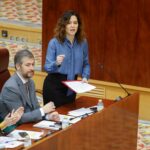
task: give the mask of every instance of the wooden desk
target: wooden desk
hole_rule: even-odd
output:
[[[124,99],[109,106],[108,105],[112,103],[106,100],[104,102],[107,107],[101,111],[94,114],[88,117],[69,127],[63,130],[56,132],[49,136],[44,138],[37,142],[32,144],[30,147],[26,148],[28,150],[43,150],[41,149],[50,150],[136,150],[137,140],[138,118],[139,98],[139,94],[136,93]],[[70,110],[75,109],[82,107],[87,107],[92,106],[97,104],[98,99],[86,97],[82,97],[78,99],[72,104],[68,104],[57,109],[59,113],[66,113]],[[30,129],[35,130],[32,126],[32,124],[27,124],[19,127],[19,129]]]

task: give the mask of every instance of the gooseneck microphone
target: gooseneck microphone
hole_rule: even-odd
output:
[[[121,83],[117,80],[112,71],[110,72],[106,67],[105,68],[103,64],[99,63],[98,64],[101,70],[105,70],[103,71],[106,72],[110,77],[112,79],[121,87],[122,90],[123,88],[123,92],[124,90],[127,95],[126,97],[132,95],[126,90],[127,89],[123,87]],[[117,100],[121,100],[122,98],[123,97],[119,96],[115,99]]]

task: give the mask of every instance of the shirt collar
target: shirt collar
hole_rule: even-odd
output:
[[[23,83],[24,84],[28,82],[27,78],[26,80],[18,71],[16,72],[18,76],[21,80]]]
[[[67,43],[71,44],[71,43],[66,36],[64,41]],[[73,46],[74,44],[77,40],[75,36],[73,43]]]

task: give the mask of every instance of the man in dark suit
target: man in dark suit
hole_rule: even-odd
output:
[[[34,62],[35,62],[33,54],[30,51],[26,50],[21,50],[16,53],[14,60],[15,67],[16,69],[16,73],[9,78],[6,82],[2,89],[1,94],[2,101],[7,105],[8,111],[9,112],[20,107],[20,106],[24,107],[24,113],[20,119],[20,123],[32,122],[42,120],[44,117],[48,120],[59,120],[59,116],[57,112],[55,112],[55,107],[53,102],[50,102],[42,107],[40,107],[37,98],[36,99],[35,86],[33,81],[31,78],[33,77],[34,73]]]

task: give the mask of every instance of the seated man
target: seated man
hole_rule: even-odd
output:
[[[16,53],[14,60],[14,64],[16,69],[16,73],[9,78],[6,82],[2,89],[1,93],[1,97],[7,106],[9,112],[22,106],[24,109],[24,113],[20,119],[20,123],[33,122],[41,120],[46,117],[46,119],[51,120],[55,120],[55,121],[59,120],[59,114],[55,111],[55,107],[52,101],[42,107],[40,107],[38,101],[36,97],[35,88],[33,80],[31,78],[33,77],[34,73],[34,62],[35,62],[33,54],[28,50],[21,50]]]

